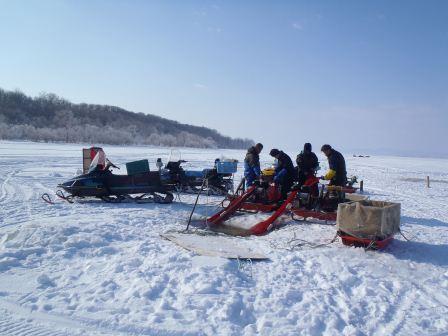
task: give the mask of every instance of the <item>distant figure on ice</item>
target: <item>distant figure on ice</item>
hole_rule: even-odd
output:
[[[320,178],[326,180],[330,180],[330,185],[341,186],[345,186],[347,182],[347,176],[345,160],[341,153],[335,150],[330,146],[330,145],[326,144],[321,147],[321,150],[326,156],[328,158],[329,168],[328,172]]]
[[[292,162],[291,158],[284,152],[277,149],[273,149],[269,152],[271,156],[277,159],[277,165],[275,169],[274,181],[280,188],[280,192],[283,200],[287,198],[287,193],[289,192],[294,181],[295,173],[295,169]]]
[[[259,155],[263,149],[263,145],[261,143],[257,143],[256,145],[249,148],[246,155],[244,162],[244,175],[246,183],[246,187],[253,185],[256,180],[260,179],[261,173]]]
[[[314,152],[312,152],[312,147],[310,143],[305,143],[303,150],[299,155],[298,153],[296,160],[297,166],[298,178],[299,186],[302,186],[309,175],[314,175],[319,165],[318,159]]]

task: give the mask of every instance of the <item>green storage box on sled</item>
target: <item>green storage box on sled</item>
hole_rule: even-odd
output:
[[[127,174],[129,175],[133,175],[142,173],[149,172],[150,171],[149,167],[149,163],[147,159],[143,159],[145,160],[140,160],[126,163]]]

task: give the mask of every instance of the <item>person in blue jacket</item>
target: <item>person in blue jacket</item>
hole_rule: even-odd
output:
[[[249,148],[246,155],[244,162],[244,175],[246,183],[246,187],[253,185],[255,181],[260,179],[261,173],[259,155],[263,149],[263,145],[261,143],[257,143],[256,145]]]
[[[293,184],[296,173],[294,166],[290,157],[284,152],[277,149],[273,149],[269,152],[271,156],[277,159],[277,165],[275,169],[274,177],[274,181],[280,188],[280,192],[283,200],[285,200],[289,191],[290,191]]]

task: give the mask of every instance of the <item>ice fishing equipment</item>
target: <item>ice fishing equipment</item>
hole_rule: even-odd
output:
[[[275,227],[276,220],[282,215],[290,212],[292,219],[302,221],[311,218],[319,220],[335,222],[338,204],[351,201],[345,195],[354,193],[356,189],[352,186],[339,187],[324,185],[319,186],[319,180],[315,175],[310,175],[302,186],[297,184],[293,186],[286,200],[282,200],[277,186],[272,181],[273,173],[273,169],[266,169],[262,171],[261,181],[244,191],[238,187],[236,194],[228,196],[230,203],[223,209],[214,215],[207,219],[207,225],[212,229],[236,235],[248,235],[253,234],[260,235],[268,232]],[[273,213],[267,219],[260,222],[247,229],[236,228],[232,226],[231,230],[224,222],[241,211],[250,212],[269,212]]]
[[[197,205],[199,198],[202,193],[207,182],[207,179],[204,179],[200,189],[197,194],[197,196],[193,207],[188,220],[187,226],[185,231],[189,231],[188,230],[191,223],[192,217]]]
[[[337,227],[338,233],[345,245],[349,245],[380,249],[385,247],[393,240],[393,236],[400,231],[400,221],[401,205],[398,203],[368,200],[351,202],[338,205],[337,218]]]

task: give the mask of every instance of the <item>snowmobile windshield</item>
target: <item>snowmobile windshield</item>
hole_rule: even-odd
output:
[[[94,171],[97,170],[104,170],[106,163],[106,156],[103,150],[99,150],[93,159],[91,163],[88,171],[89,173]]]
[[[181,160],[181,152],[179,150],[175,149],[171,149],[169,157],[168,162],[177,162]]]

